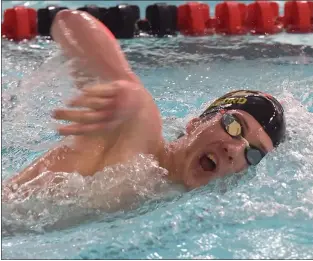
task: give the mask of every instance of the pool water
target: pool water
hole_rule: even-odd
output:
[[[151,92],[161,111],[164,122],[164,135],[170,140],[174,139],[177,133],[192,116],[198,115],[207,103],[229,91],[239,89],[261,90],[276,95],[285,107],[287,122],[287,141],[269,155],[255,168],[250,170],[242,179],[220,181],[187,193],[175,193],[169,200],[153,196],[138,208],[127,212],[119,211],[111,213],[87,212],[70,204],[64,204],[36,201],[26,201],[13,204],[2,204],[2,259],[174,259],[178,258],[223,259],[312,259],[313,231],[313,130],[313,35],[280,35],[271,36],[247,36],[233,37],[215,36],[194,38],[184,37],[133,39],[120,41],[134,71],[139,75],[147,89]],[[67,62],[59,55],[55,43],[40,39],[18,44],[2,41],[2,180],[8,178],[53,146],[61,139],[56,133],[49,113],[74,94],[66,69]],[[36,8],[50,4],[54,1],[27,2]],[[74,7],[83,6],[84,2],[62,2],[63,6]],[[138,2],[142,15],[148,2]],[[4,2],[4,9],[16,3]],[[60,220],[71,220],[64,223],[60,227]],[[112,6],[118,2],[111,2],[105,5]],[[211,8],[217,3],[210,2]]]

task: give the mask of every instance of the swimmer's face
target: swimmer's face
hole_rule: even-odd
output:
[[[242,137],[232,137],[225,129],[221,123],[222,115],[220,112],[212,116],[207,116],[203,118],[196,118],[189,122],[186,129],[187,135],[182,139],[183,145],[183,153],[179,156],[183,157],[181,168],[182,178],[186,186],[191,189],[204,185],[216,178],[224,177],[230,174],[237,173],[246,169],[249,165],[246,155],[246,149],[249,145],[261,151],[264,155],[273,149],[273,145],[270,138],[261,126],[251,115],[244,111],[240,110],[229,110],[227,113],[235,116],[241,125]]]

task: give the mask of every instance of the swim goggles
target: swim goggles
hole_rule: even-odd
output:
[[[242,124],[241,124],[239,119],[235,115],[228,113],[223,113],[221,120],[221,123],[223,128],[231,137],[244,140],[246,144],[245,153],[244,151],[246,160],[249,165],[257,165],[265,155],[265,153],[259,149],[251,145],[249,145],[249,143],[242,135],[243,131]]]

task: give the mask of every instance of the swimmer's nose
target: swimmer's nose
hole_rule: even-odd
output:
[[[244,141],[240,140],[234,140],[232,141],[231,141],[226,144],[224,144],[223,148],[225,155],[230,163],[232,163],[240,158],[244,158],[244,151],[246,147],[246,143]]]

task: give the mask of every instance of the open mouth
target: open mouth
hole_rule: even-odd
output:
[[[217,160],[215,156],[213,154],[209,153],[208,154],[204,154],[200,159],[200,164],[203,170],[206,171],[214,171],[216,169],[217,165]]]

